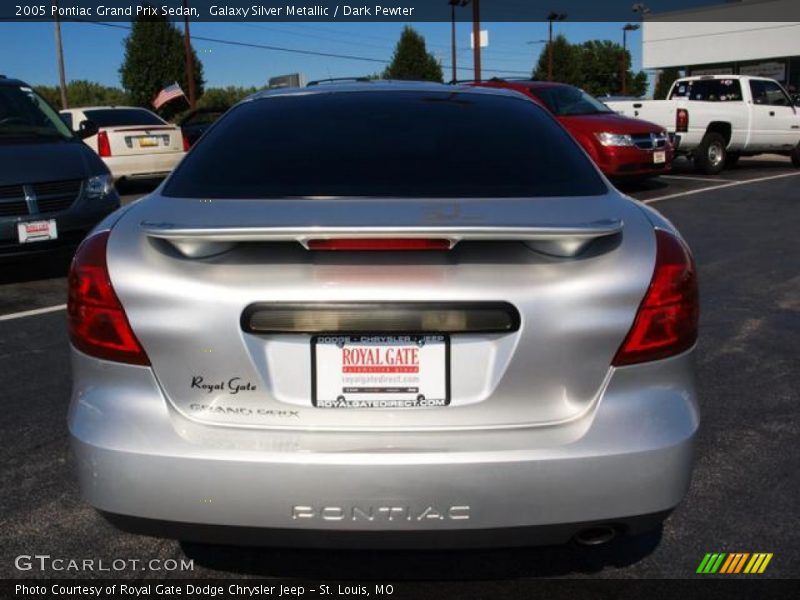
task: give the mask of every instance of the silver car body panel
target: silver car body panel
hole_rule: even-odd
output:
[[[405,200],[380,199],[207,201],[150,196],[119,219],[109,240],[108,260],[112,281],[133,328],[151,360],[157,378],[169,401],[187,417],[203,422],[258,427],[313,429],[454,429],[551,425],[579,417],[598,401],[612,359],[630,327],[652,273],[655,254],[654,232],[640,208],[611,191],[607,196],[569,199]],[[518,331],[506,334],[454,335],[451,339],[452,402],[446,407],[417,410],[322,410],[311,406],[311,355],[308,335],[255,335],[243,332],[239,320],[247,305],[268,302],[389,302],[509,302],[519,310],[523,323]],[[554,258],[514,242],[462,242],[448,252],[386,253],[347,253],[309,252],[299,243],[243,243],[223,254],[200,259],[185,257],[163,241],[144,234],[151,223],[182,223],[185,228],[213,225],[222,231],[244,224],[313,229],[315,222],[345,228],[392,226],[399,236],[415,223],[429,222],[434,213],[439,225],[457,228],[495,222],[503,214],[503,225],[535,226],[606,221],[625,222],[624,233],[599,242],[595,251],[572,258]],[[191,385],[198,376],[205,382],[226,382],[235,377],[256,387],[255,391],[231,393],[230,389],[208,391]],[[276,414],[287,409],[299,411],[299,417],[289,422]]]
[[[694,387],[692,351],[668,360],[612,370],[605,392],[592,411],[562,426],[497,431],[379,432],[263,431],[238,427],[210,427],[184,417],[166,402],[153,370],[92,359],[73,350],[76,395],[71,406],[69,421],[83,494],[92,505],[106,512],[150,519],[244,527],[366,531],[399,530],[486,529],[606,520],[669,510],[679,503],[688,487],[698,416]],[[416,518],[430,506],[442,511],[468,505],[468,519]],[[410,512],[390,520],[381,507],[406,507]],[[304,506],[313,509],[315,517],[298,517]],[[319,514],[324,507],[345,508],[345,519],[335,509]],[[373,520],[361,516],[372,507]],[[353,520],[353,507],[364,509]]]
[[[626,517],[666,513],[678,504],[689,486],[694,442],[699,423],[692,350],[667,359],[618,368],[610,366],[632,324],[651,279],[656,259],[655,227],[675,231],[664,218],[611,188],[602,196],[556,198],[342,198],[238,199],[175,198],[162,195],[167,183],[119,215],[108,240],[107,261],[111,282],[152,368],[100,360],[72,349],[74,377],[69,426],[83,494],[96,509],[116,515],[186,524],[313,532],[449,532],[600,522],[624,522]],[[506,303],[519,313],[519,328],[501,333],[453,333],[450,337],[451,398],[448,407],[407,409],[316,408],[311,401],[312,358],[309,334],[252,333],[243,324],[246,308],[281,303],[405,303]],[[337,237],[384,237],[447,237],[451,250],[423,252],[328,252],[308,250],[309,239]],[[427,89],[427,84],[377,84],[369,89]],[[509,94],[487,88],[469,88],[471,94]],[[277,94],[330,93],[322,89]],[[197,376],[212,386],[193,386]],[[233,379],[247,386],[234,391]]]

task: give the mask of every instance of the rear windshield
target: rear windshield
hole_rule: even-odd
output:
[[[696,101],[723,102],[738,101],[742,101],[742,94],[739,80],[733,79],[714,79],[712,80],[700,80],[678,81],[674,86],[670,98],[685,98]]]
[[[85,110],[84,113],[87,119],[93,121],[99,127],[128,126],[143,125],[163,125],[166,123],[156,115],[144,109],[126,108],[121,108],[117,109],[99,109]]]
[[[179,197],[244,198],[331,196],[389,197],[515,197],[600,195],[608,190],[589,160],[572,139],[547,113],[528,100],[463,92],[396,92],[373,91],[269,97],[240,104],[214,125],[177,168],[165,187],[164,195]]]

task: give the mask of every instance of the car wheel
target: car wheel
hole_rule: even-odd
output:
[[[794,167],[800,168],[800,142],[792,151],[790,155],[792,163]]]
[[[726,144],[723,136],[715,132],[707,132],[700,145],[695,152],[695,164],[701,172],[708,175],[712,175],[720,173],[725,167],[726,161]]]
[[[725,167],[730,168],[734,167],[737,165],[740,158],[740,155],[736,153],[727,153],[725,160]]]

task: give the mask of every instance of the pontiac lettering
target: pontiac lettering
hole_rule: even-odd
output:
[[[470,505],[456,505],[442,506],[430,505],[419,507],[413,507],[401,505],[355,505],[351,506],[335,505],[318,506],[304,505],[294,505],[291,514],[293,520],[352,521],[380,522],[425,521],[469,520],[470,516]]]

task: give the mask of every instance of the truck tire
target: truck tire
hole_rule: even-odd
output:
[[[732,168],[736,166],[740,158],[740,154],[736,153],[727,153],[725,160],[725,164],[726,168]]]
[[[800,144],[798,144],[790,154],[792,163],[795,168],[800,168]]]
[[[694,152],[695,164],[698,169],[703,173],[709,175],[714,175],[719,173],[725,168],[727,152],[725,140],[721,134],[712,131],[705,134],[700,144]]]

